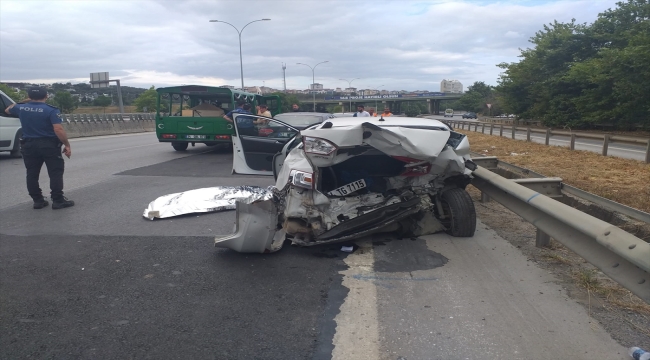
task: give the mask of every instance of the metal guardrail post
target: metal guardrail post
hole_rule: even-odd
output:
[[[550,244],[550,236],[542,231],[538,228],[537,227],[536,234],[536,247],[540,248],[544,247],[548,247]]]
[[[499,136],[502,137],[503,137],[503,131],[504,129],[502,124],[500,124],[499,127]]]
[[[575,146],[576,134],[571,134],[570,143],[570,150],[575,150]]]
[[[548,146],[550,142],[551,131],[552,130],[548,129],[546,131],[545,145],[547,145]]]
[[[492,135],[493,135],[493,131],[494,125],[493,123],[490,123],[490,130],[489,134]]]
[[[526,133],[527,138],[526,141],[529,142],[531,141],[531,128],[529,127],[527,127],[527,135]]]
[[[485,131],[485,124],[483,123],[481,123],[482,127],[482,132],[484,135]]]
[[[487,203],[491,201],[490,197],[487,193],[483,192],[481,192],[481,196],[480,201],[482,203]]]
[[[511,128],[511,135],[512,139],[515,139],[515,136],[516,126],[513,124]]]
[[[648,163],[650,163],[650,140],[649,138],[646,150],[645,158],[645,162]]]
[[[602,154],[603,156],[607,156],[609,142],[610,140],[610,136],[609,134],[605,134],[604,137],[604,141],[602,150]]]
[[[474,131],[477,132],[478,132],[478,122],[475,123],[475,127]]]

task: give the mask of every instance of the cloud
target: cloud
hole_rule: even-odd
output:
[[[109,1],[24,1],[2,0],[0,4],[0,81],[87,79],[90,72],[107,71],[126,85],[147,87],[151,85],[162,86],[190,83],[213,85],[240,83],[239,38],[235,29],[225,23],[209,23],[210,19],[228,21],[238,28],[260,17],[273,19],[249,24],[241,34],[245,85],[263,85],[282,88],[282,63],[286,63],[287,88],[305,89],[312,80],[311,70],[295,63],[315,64],[327,60],[331,62],[317,66],[315,80],[329,88],[348,86],[342,79],[362,78],[353,84],[362,88],[383,85],[386,89],[423,90],[438,90],[441,79],[457,79],[467,86],[478,80],[495,85],[500,70],[495,64],[518,61],[519,49],[529,47],[528,39],[546,23],[560,21],[593,22],[598,13],[615,6],[614,1],[429,1],[387,1],[375,0],[343,1],[224,0],[207,2],[202,0],[156,1]]]

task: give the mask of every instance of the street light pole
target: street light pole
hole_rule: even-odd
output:
[[[376,97],[376,102],[375,111],[378,112],[378,102]],[[379,88],[383,87],[385,85],[382,85],[378,87],[373,89],[374,90],[378,92],[379,92]]]
[[[312,71],[312,86],[313,87],[315,83],[315,69],[318,65],[329,62],[330,61],[324,61],[322,62],[317,64],[313,67],[312,67],[309,65],[302,63],[298,63],[296,64],[303,65],[309,67]],[[314,89],[312,88],[313,99],[313,111],[316,112],[315,93]]]
[[[239,30],[233,25],[227,22],[218,20],[209,20],[209,22],[215,22],[224,23],[229,25],[235,29],[238,33],[239,39],[240,65],[241,85],[242,91],[244,90],[244,86],[243,65],[242,50],[241,35],[243,31],[246,27],[252,23],[262,21],[268,21],[272,20],[270,19],[264,18],[266,19],[261,19],[252,21],[248,23],[240,30]]]
[[[348,81],[347,79],[338,79],[340,80],[348,82],[349,86],[348,88],[351,88],[351,84],[354,80],[359,79],[361,78],[355,78],[353,79]],[[349,106],[351,112],[351,101],[350,94],[349,99]]]

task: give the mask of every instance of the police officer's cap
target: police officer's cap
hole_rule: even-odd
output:
[[[30,99],[40,100],[41,99],[45,98],[47,95],[47,91],[45,88],[39,87],[32,87],[28,89],[28,95]]]

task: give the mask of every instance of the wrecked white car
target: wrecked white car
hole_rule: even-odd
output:
[[[272,199],[248,204],[238,202],[235,234],[215,239],[215,246],[228,248],[242,252],[272,252],[280,250],[286,239],[303,246],[340,242],[379,232],[398,232],[405,236],[416,236],[442,231],[457,237],[470,237],[475,233],[476,219],[473,201],[465,190],[471,179],[471,172],[477,167],[470,159],[469,142],[465,135],[452,131],[448,126],[437,120],[401,117],[377,118],[334,118],[300,131],[281,121],[265,119],[264,131],[241,131],[240,124],[248,125],[258,117],[249,115],[235,115],[237,136],[233,138],[233,173],[275,176],[276,182]],[[236,120],[241,116],[246,116],[244,121]]]

